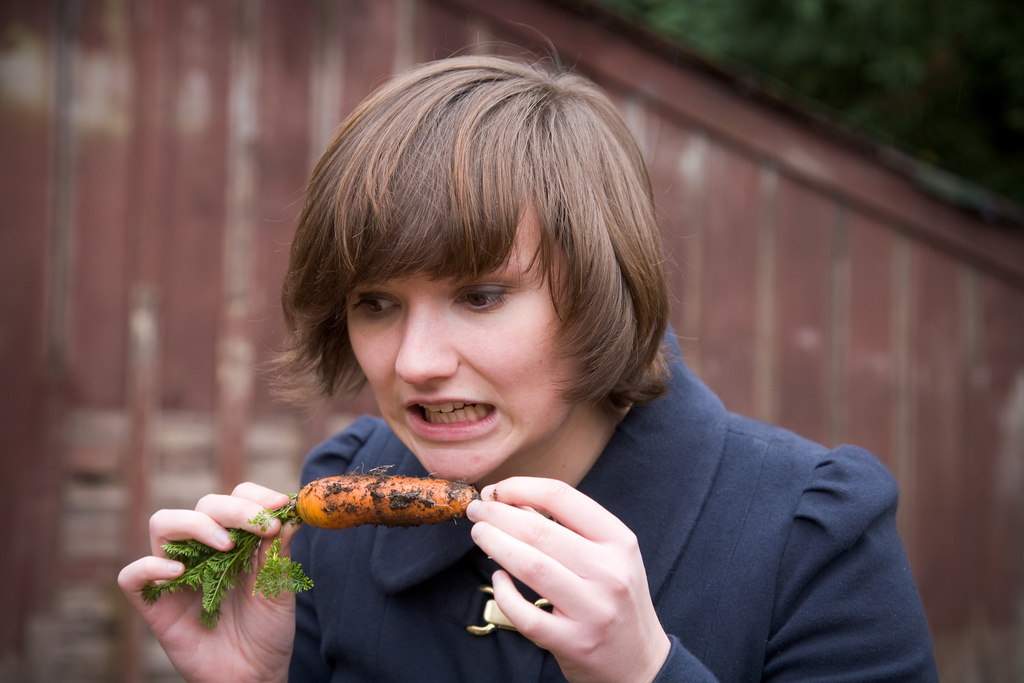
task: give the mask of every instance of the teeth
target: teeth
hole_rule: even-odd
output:
[[[461,402],[450,402],[445,404],[431,405],[420,404],[424,411],[424,416],[427,421],[436,424],[448,424],[462,422],[474,422],[486,416],[488,411],[483,404],[468,404]]]
[[[461,402],[456,402],[454,403],[450,402],[445,404],[435,405],[422,405],[423,408],[429,411],[435,412],[448,413],[464,408],[466,404]]]

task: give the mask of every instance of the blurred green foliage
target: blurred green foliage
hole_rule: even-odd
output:
[[[598,4],[713,59],[794,92],[795,98],[806,97],[822,104],[838,122],[984,186],[1024,204],[1024,0],[716,0],[597,0]]]

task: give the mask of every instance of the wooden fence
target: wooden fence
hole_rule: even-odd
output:
[[[782,424],[817,441],[867,445],[892,469],[902,488],[899,524],[922,592],[945,681],[1016,681],[1024,677],[1022,615],[1022,500],[1024,469],[1024,227],[988,221],[930,196],[914,180],[919,168],[889,150],[865,143],[580,2],[527,0],[20,0],[0,4],[0,379],[4,390],[2,476],[7,491],[8,541],[0,582],[0,679],[45,681],[176,680],[173,671],[122,601],[113,581],[120,566],[147,551],[146,517],[159,506],[192,506],[198,497],[247,478],[290,491],[307,448],[373,405],[365,396],[303,416],[273,401],[260,368],[283,340],[277,293],[307,174],[344,113],[397,70],[459,51],[556,54],[599,82],[621,105],[649,159],[672,265],[673,323],[691,365],[735,411]]]

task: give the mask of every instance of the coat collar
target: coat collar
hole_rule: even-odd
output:
[[[620,424],[602,455],[579,485],[579,490],[598,501],[636,534],[645,565],[652,596],[656,595],[671,572],[697,521],[718,470],[725,441],[727,412],[718,398],[689,369],[681,359],[674,337],[670,335],[672,354],[670,389],[665,397],[633,409]]]
[[[672,354],[670,389],[665,397],[631,410],[617,428],[603,454],[577,488],[600,503],[635,532],[643,555],[652,595],[657,595],[694,527],[718,469],[725,438],[727,413],[718,398],[687,368],[680,355],[673,333],[666,337]],[[396,593],[426,580],[455,564],[473,548],[469,522],[409,528],[378,528],[370,566],[375,580],[385,592]],[[410,476],[427,476],[425,471],[408,449],[393,473]]]
[[[376,538],[370,561],[371,574],[381,589],[390,594],[399,592],[428,579],[453,565],[475,547],[470,535],[471,523],[467,520],[450,524],[427,525],[407,528],[393,527],[376,527]],[[406,449],[406,456],[391,473],[404,476],[428,477],[426,471],[411,452]]]

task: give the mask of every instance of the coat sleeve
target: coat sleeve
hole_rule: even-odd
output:
[[[767,645],[762,681],[938,681],[932,646],[922,605],[895,523],[898,489],[888,470],[867,451],[844,446],[830,453],[814,470],[799,500],[780,564],[769,641]]]
[[[669,654],[653,683],[717,683],[718,679],[714,675],[703,663],[686,649],[675,636],[669,635],[671,646]]]
[[[763,660],[747,669],[761,681],[775,683],[814,681],[848,682],[893,681],[938,681],[929,632],[920,598],[895,526],[897,486],[886,468],[870,454],[847,446],[821,455],[802,486],[798,484],[795,510],[781,533],[781,549],[772,592],[764,608],[770,614]],[[672,635],[672,648],[655,682],[716,681],[714,673]],[[738,625],[748,622],[744,613],[722,616]],[[730,643],[719,643],[718,650],[730,651]]]

